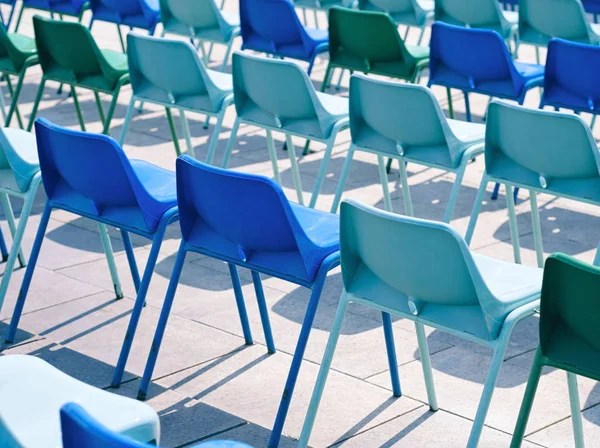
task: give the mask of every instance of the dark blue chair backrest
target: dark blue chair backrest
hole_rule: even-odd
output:
[[[141,0],[91,0],[91,7],[93,11],[97,6],[102,6],[118,14],[123,17],[135,15],[142,13],[143,11],[141,3]]]
[[[285,45],[303,44],[303,27],[295,11],[293,4],[288,0],[240,0],[240,21],[242,38],[246,43],[249,39],[259,37],[267,43],[273,44],[272,52],[276,52],[278,47]]]

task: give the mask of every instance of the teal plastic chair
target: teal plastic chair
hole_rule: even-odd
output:
[[[584,439],[578,388],[576,375],[580,375],[600,382],[600,340],[598,330],[600,303],[598,299],[598,291],[600,287],[600,269],[564,254],[557,253],[550,256],[545,264],[541,301],[540,323],[539,330],[540,343],[537,349],[510,448],[520,448],[543,368],[547,366],[565,371],[567,375],[571,412],[571,417],[576,448],[584,448]]]
[[[434,2],[429,0],[358,0],[358,9],[368,11],[373,11],[384,12],[390,15],[397,24],[407,26],[406,31],[403,39],[406,41],[411,27],[415,27],[420,29],[420,34],[418,40],[417,45],[421,45],[425,30],[428,24],[434,18]]]
[[[342,130],[348,128],[349,124],[347,99],[322,93],[316,91],[307,73],[295,62],[253,56],[246,53],[236,52],[232,60],[235,104],[237,115],[223,160],[223,167],[227,169],[240,124],[245,123],[265,129],[267,136],[267,145],[276,181],[281,184],[272,132],[283,132],[286,138],[287,150],[290,159],[294,186],[296,190],[299,204],[304,205],[303,193],[297,160],[292,136],[318,141],[327,145],[310,201],[309,207],[314,207],[318,198],[337,135]]]
[[[207,124],[210,117],[217,117],[217,121],[209,146],[207,163],[212,163],[226,110],[233,102],[233,92],[231,75],[207,69],[201,61],[195,48],[188,42],[138,35],[131,33],[128,36],[128,60],[133,94],[126,115],[119,143],[123,145],[137,100],[161,105],[165,108],[177,155],[181,154],[171,112],[172,107],[178,109],[187,146],[188,152],[195,157],[188,124],[184,112],[193,112],[207,115]]]
[[[226,51],[221,68],[221,72],[226,70],[234,39],[241,34],[238,14],[223,11],[216,5],[215,0],[160,0],[161,18],[164,27],[163,36],[167,33],[189,37],[192,41],[203,53],[205,63],[209,62],[214,43],[226,45]],[[205,51],[204,42],[211,43],[208,52]]]
[[[465,239],[470,243],[479,215],[482,201],[488,182],[496,182],[505,185],[511,238],[516,263],[521,262],[516,215],[512,191],[514,187],[529,190],[530,194],[533,233],[538,265],[543,267],[543,251],[537,192],[600,206],[600,152],[588,125],[578,115],[531,109],[495,101],[488,107],[485,148],[485,171],[476,198]],[[600,264],[600,250],[596,255],[594,264]]]
[[[546,47],[552,38],[560,38],[577,42],[597,45],[600,44],[600,25],[591,23],[580,0],[554,0],[550,2],[546,0],[520,0],[519,7],[519,25],[518,30],[519,42],[534,45],[536,53],[536,62],[540,64],[539,47]]]
[[[384,157],[399,159],[402,190],[406,214],[412,217],[413,211],[406,170],[406,164],[410,162],[455,173],[456,177],[444,218],[444,222],[449,222],[457,199],[464,174],[470,160],[483,152],[483,143],[485,135],[485,126],[446,118],[433,93],[426,87],[414,84],[403,84],[377,80],[363,75],[353,75],[350,81],[350,127],[352,139],[336,192],[332,208],[332,213],[336,213],[354,154],[358,150],[378,155],[379,169],[386,209],[391,212],[392,208]]]
[[[36,140],[33,134],[19,129],[5,128],[0,130],[0,200],[13,240],[12,246],[9,254],[0,286],[0,311],[5,298],[17,259],[22,268],[27,264],[21,248],[23,238],[41,179]],[[21,211],[19,222],[17,227],[12,206],[9,197],[15,197],[24,201]]]
[[[539,303],[542,275],[542,269],[509,263],[470,252],[463,238],[447,224],[397,215],[352,201],[344,201],[341,206],[340,227],[341,264],[344,287],[300,438],[299,447],[307,447],[348,304],[354,302],[414,321],[430,407],[433,412],[438,408],[424,324],[491,348],[494,353],[467,446],[473,448],[477,446],[512,330],[519,321],[533,314]]]

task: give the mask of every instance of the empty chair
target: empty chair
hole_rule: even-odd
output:
[[[305,27],[301,23],[290,0],[240,0],[240,13],[241,33],[243,41],[242,49],[261,52],[281,58],[288,58],[305,61],[310,64],[307,71],[310,75],[317,55],[326,52],[328,48],[328,35],[326,31]]]
[[[575,447],[584,448],[584,440],[578,388],[576,374],[600,382],[600,339],[598,333],[598,317],[600,313],[600,304],[597,293],[600,286],[600,269],[563,254],[552,254],[545,263],[540,309],[539,344],[534,359],[523,401],[510,447],[517,448],[521,445],[543,367],[547,366],[565,371],[567,375]]]
[[[467,446],[475,448],[478,444],[498,376],[513,328],[522,319],[532,315],[539,302],[542,274],[541,269],[513,264],[470,252],[463,238],[447,224],[397,215],[352,201],[344,202],[341,207],[340,226],[340,239],[342,275],[344,287],[299,442],[299,448],[307,446],[348,304],[354,302],[414,321],[430,409],[434,411],[438,409],[424,324],[493,349],[494,353]]]
[[[450,221],[467,165],[472,158],[483,152],[483,142],[485,134],[485,125],[447,119],[432,92],[423,86],[382,81],[359,75],[353,75],[350,82],[350,127],[352,140],[342,172],[331,211],[336,213],[353,156],[357,150],[377,154],[386,210],[391,211],[392,208],[384,162],[384,156],[399,159],[402,190],[406,214],[412,217],[413,213],[407,177],[406,166],[408,162],[456,173],[456,178],[444,218],[446,222]]]
[[[221,70],[225,72],[234,39],[241,34],[238,15],[223,11],[216,5],[215,0],[200,0],[196,1],[182,0],[160,0],[161,18],[164,28],[163,34],[168,33],[189,37],[205,53],[203,42],[209,42],[211,51],[213,43],[226,45],[226,51]],[[205,63],[210,57],[210,50],[205,56]]]
[[[367,74],[371,73],[406,80],[410,82],[418,81],[421,71],[428,66],[430,50],[426,47],[406,45],[398,33],[397,26],[392,18],[384,12],[364,11],[335,7],[329,10],[329,30],[330,36],[329,53],[330,57],[321,90],[324,91],[329,84],[334,69],[338,68],[361,72]]]
[[[233,103],[232,84],[231,75],[226,74],[207,69],[200,59],[195,48],[187,42],[130,34],[128,34],[128,62],[133,93],[126,116],[119,144],[124,142],[137,100],[158,104],[165,107],[177,154],[180,155],[178,140],[171,113],[171,108],[178,109],[189,153],[195,157],[185,111],[199,113],[217,117],[217,122],[209,146],[207,161],[212,163],[223,120],[227,107]]]
[[[23,0],[22,5],[15,28],[15,32],[18,31],[25,8],[50,12],[52,19],[55,13],[62,19],[63,15],[76,17],[80,23],[83,15],[89,5],[88,0]]]
[[[53,209],[60,209],[97,222],[106,253],[113,284],[118,299],[123,297],[106,225],[120,229],[137,294],[112,383],[113,388],[119,386],[163,239],[167,226],[178,218],[174,173],[141,160],[129,160],[120,146],[110,136],[83,133],[56,126],[44,119],[38,119],[36,123],[36,134],[43,184],[48,198],[42,215],[30,258],[19,293],[6,339],[8,343],[13,341],[26,299],[48,223]],[[129,234],[133,233],[153,241],[141,282]]]
[[[137,446],[146,446],[145,443],[157,444],[160,440],[160,426],[158,414],[148,405],[86,384],[62,372],[38,357],[23,355],[8,355],[0,357],[0,369],[3,373],[0,382],[0,445],[12,447],[42,448],[63,446],[60,440],[69,439],[69,434],[64,431],[61,438],[61,408],[66,404],[75,401],[86,409],[90,417],[97,421],[109,430],[137,441]],[[63,447],[92,448],[83,444],[83,438],[77,445],[70,445],[68,440]],[[113,448],[113,445],[92,445],[97,447]]]
[[[245,340],[248,345],[253,343],[241,289],[237,266],[249,269],[252,275],[268,351],[273,354],[275,350],[260,274],[272,276],[312,290],[302,327],[271,436],[268,446],[278,446],[283,427],[324,283],[329,271],[339,265],[339,218],[335,215],[306,208],[289,202],[280,186],[270,179],[263,176],[229,171],[203,164],[187,156],[181,156],[176,163],[178,196],[182,239],[173,270],[154,339],[137,397],[145,399],[187,252],[195,252],[228,263]]]
[[[492,102],[488,109],[485,148],[485,172],[475,202],[465,239],[470,242],[479,215],[482,199],[489,181],[505,184],[511,237],[516,263],[521,261],[516,215],[511,192],[513,187],[526,188],[530,193],[532,225],[538,265],[543,267],[543,251],[537,197],[538,192],[566,198],[590,204],[600,205],[600,151],[588,126],[578,115],[524,108],[500,102]],[[594,264],[598,264],[600,260],[598,252]]]
[[[127,59],[126,55],[115,51],[99,49],[88,28],[79,23],[54,20],[35,16],[33,20],[38,56],[43,72],[27,130],[32,128],[42,96],[46,82],[49,80],[70,85],[73,99],[81,129],[85,131],[85,124],[76,91],[76,87],[93,90],[103,128],[103,133],[108,134],[121,87],[129,82]],[[99,93],[111,95],[111,101],[106,117],[100,100]]]
[[[319,141],[327,145],[309,204],[311,208],[315,206],[320,192],[337,134],[348,127],[348,99],[317,92],[306,72],[293,62],[256,57],[245,53],[236,52],[232,58],[235,106],[237,115],[223,160],[223,167],[227,168],[240,124],[244,123],[266,129],[268,149],[276,181],[281,184],[272,135],[272,131],[284,133],[291,165],[294,186],[298,196],[298,203],[303,204],[303,193],[297,160],[292,136]]]

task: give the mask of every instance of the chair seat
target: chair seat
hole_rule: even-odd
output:
[[[485,140],[485,124],[479,123],[468,122],[460,120],[448,119],[447,121],[454,135],[461,143],[468,144],[476,143]]]
[[[120,72],[118,76],[121,76],[128,73],[128,68],[127,55],[124,53],[116,51],[102,49],[101,52],[106,59],[106,60],[114,70]]]
[[[0,383],[0,420],[4,429],[0,427],[0,436],[7,438],[8,446],[20,446],[31,448],[62,447],[59,409],[68,402],[75,402],[83,406],[92,417],[111,430],[131,437],[141,442],[159,441],[160,431],[158,415],[151,407],[141,402],[114,394],[91,386],[69,376],[37,357],[22,355],[9,355],[0,357],[0,369],[2,376]]]
[[[579,95],[572,91],[573,90],[566,89],[557,83],[553,83],[550,88],[545,88],[543,98],[545,104],[559,107],[563,107],[568,109],[596,114],[600,113],[600,98],[592,98],[590,103],[590,98]]]
[[[0,145],[11,166],[0,170],[0,186],[18,192],[23,193],[27,191],[35,174],[39,172],[39,162],[36,139],[34,135],[28,132],[18,129],[4,128],[0,134]]]
[[[428,47],[424,46],[410,45],[406,45],[406,48],[411,55],[412,56],[419,61],[423,60],[428,59],[430,54],[429,49]]]
[[[349,111],[349,102],[347,98],[341,97],[335,95],[331,95],[320,92],[316,92],[317,96],[323,107],[325,112],[330,115],[328,119],[333,122],[348,117]]]
[[[515,66],[520,74],[525,78],[526,82],[538,79],[539,78],[543,79],[545,68],[542,64],[526,63],[515,61]]]
[[[8,35],[11,42],[16,48],[20,52],[25,56],[29,56],[35,54],[37,51],[35,39],[30,37],[14,33]]]

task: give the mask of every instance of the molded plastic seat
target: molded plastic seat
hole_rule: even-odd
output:
[[[178,109],[180,115],[189,153],[195,157],[188,125],[184,111],[205,114],[209,117],[216,116],[217,122],[208,148],[207,163],[212,163],[223,120],[227,107],[233,103],[233,89],[231,75],[226,74],[207,69],[200,59],[196,50],[190,43],[186,42],[148,36],[142,36],[131,33],[128,37],[128,61],[133,92],[127,112],[119,144],[123,144],[134,110],[136,100],[163,105],[166,110],[177,154],[180,155],[178,139],[170,111],[172,107]]]
[[[127,26],[131,28],[138,28],[146,30],[151,34],[154,34],[155,28],[160,20],[160,15],[159,0],[89,0],[92,13],[92,21],[90,25],[90,29],[94,21],[103,21]]]
[[[485,135],[485,125],[446,119],[432,91],[420,85],[402,84],[378,80],[361,75],[353,75],[350,82],[350,125],[352,140],[333,203],[332,212],[336,212],[355,150],[378,154],[380,172],[386,210],[391,211],[391,199],[388,188],[388,181],[384,163],[384,157],[398,158],[406,214],[412,216],[413,212],[405,165],[409,162],[436,168],[455,173],[457,177],[451,193],[444,220],[449,223],[466,168],[472,158],[483,152],[483,143]]]
[[[45,190],[48,197],[33,246],[30,262],[26,270],[6,339],[8,343],[13,341],[28,292],[49,219],[53,209],[61,209],[98,222],[117,299],[123,298],[106,224],[120,229],[137,295],[111,386],[119,386],[159,252],[167,226],[178,218],[175,173],[141,160],[129,160],[120,146],[109,136],[83,133],[56,126],[44,119],[37,119],[36,124],[36,134],[42,176]],[[131,243],[130,232],[152,240],[152,245],[141,281]]]
[[[598,333],[598,317],[600,313],[600,304],[597,293],[600,286],[600,269],[564,254],[553,254],[546,260],[541,300],[539,334],[540,344],[538,346],[512,440],[511,447],[517,448],[521,445],[543,367],[548,366],[567,372],[572,424],[575,442],[573,446],[584,447],[583,427],[576,374],[600,382],[600,339]]]
[[[223,167],[227,168],[240,124],[245,123],[264,128],[267,132],[268,148],[276,181],[281,184],[271,131],[283,132],[286,137],[288,152],[292,165],[293,182],[298,196],[298,202],[303,205],[303,193],[292,136],[298,136],[310,140],[321,141],[327,145],[310,201],[310,208],[314,207],[317,201],[337,134],[348,126],[348,99],[316,92],[312,82],[306,72],[294,62],[253,56],[246,53],[236,52],[232,57],[233,71],[234,95],[237,116],[224,157]]]
[[[448,224],[400,216],[352,201],[342,202],[340,221],[340,239],[342,274],[344,288],[299,442],[299,448],[307,446],[348,303],[354,302],[405,318],[415,322],[420,353],[431,411],[438,409],[424,325],[479,343],[495,351],[467,446],[473,448],[477,446],[498,376],[513,328],[522,319],[532,315],[539,301],[542,277],[542,269],[512,264],[471,253],[462,237]],[[397,372],[394,340],[388,347],[389,362]]]
[[[317,55],[328,51],[328,32],[303,26],[295,12],[294,5],[290,0],[240,0],[240,13],[241,33],[243,41],[242,49],[258,51],[283,58],[289,58],[309,62],[308,73],[310,74]]]
[[[516,263],[521,261],[514,206],[510,192],[513,187],[527,188],[530,193],[534,239],[539,267],[543,266],[543,253],[537,197],[538,192],[592,204],[600,205],[600,151],[588,126],[578,115],[530,109],[495,101],[490,104],[488,111],[485,150],[486,171],[483,177],[465,239],[470,242],[478,216],[483,195],[488,182],[495,181],[506,185],[511,234]],[[600,260],[597,253],[595,264]]]
[[[160,426],[158,415],[150,406],[132,399],[117,395],[86,384],[69,376],[37,357],[24,355],[9,355],[0,357],[0,369],[3,373],[0,383],[0,446],[20,446],[31,448],[62,447],[59,412],[62,406],[70,402],[76,402],[85,407],[90,415],[112,431],[132,438],[140,442],[159,442]],[[85,445],[76,445],[81,448]]]
[[[138,398],[145,399],[155,365],[187,252],[196,252],[228,263],[245,340],[248,345],[253,343],[236,265],[251,270],[268,351],[273,354],[275,350],[261,279],[262,273],[311,289],[311,295],[272,433],[268,446],[278,446],[283,427],[324,283],[328,272],[339,264],[339,220],[337,216],[291,204],[278,184],[264,176],[234,172],[206,165],[187,156],[181,156],[176,163],[182,241],[179,250],[138,394]]]

